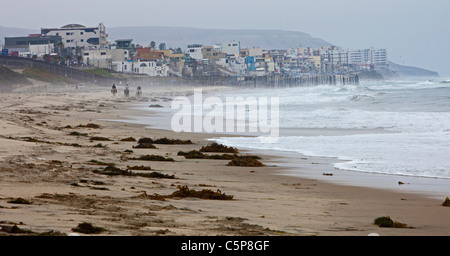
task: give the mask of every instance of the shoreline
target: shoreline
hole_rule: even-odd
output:
[[[275,162],[285,170],[279,175],[284,175],[303,178],[315,179],[340,185],[388,190],[395,192],[397,191],[415,194],[435,199],[441,199],[447,197],[449,193],[450,179],[392,174],[378,173],[347,170],[334,167],[334,164],[347,161],[335,157],[306,155],[298,152],[287,151],[268,149],[263,149],[245,148],[245,152],[254,153],[257,155],[262,154],[270,156],[271,161]],[[380,129],[334,129],[320,128],[316,129],[310,128],[280,128],[280,136],[337,136],[364,134],[387,133],[396,133]],[[142,104],[136,103],[127,107],[129,110],[136,111],[141,114],[125,117],[125,119],[108,120],[120,122],[123,121],[142,125],[149,128],[164,130],[172,132],[170,128],[166,125],[161,125],[154,127],[150,124],[160,120],[168,121],[167,112],[144,110]],[[206,139],[215,141],[222,137],[237,136],[250,137],[258,134],[239,133],[235,133],[209,133],[210,137]],[[311,168],[311,163],[316,166]],[[279,161],[280,158],[285,160]],[[145,118],[143,118],[145,112]]]
[[[99,119],[113,119],[137,112],[126,109],[128,102],[120,98],[112,98],[106,88],[98,88],[95,94],[87,91],[53,92],[34,94],[27,93],[2,95],[0,118],[3,124],[0,151],[0,170],[3,177],[0,181],[0,221],[11,223],[21,223],[19,227],[39,231],[55,230],[68,233],[80,222],[88,221],[109,231],[101,235],[161,235],[214,236],[218,235],[335,236],[365,236],[371,233],[400,236],[429,235],[450,235],[449,208],[439,205],[444,201],[406,193],[333,184],[314,179],[280,175],[286,168],[270,166],[254,168],[242,167],[226,167],[226,160],[186,159],[176,154],[179,150],[185,151],[199,148],[207,143],[212,134],[179,134],[164,130],[149,128],[139,124],[105,121]],[[133,149],[135,157],[148,152],[175,158],[176,162],[132,162],[124,152],[136,143],[119,141],[129,136],[136,137],[166,137],[176,139],[191,139],[195,144],[189,145],[157,145],[157,149]],[[107,162],[115,162],[117,167],[124,168],[128,165],[150,165],[153,170],[176,176],[177,180],[122,177],[110,177],[91,173],[97,167],[85,163],[92,159]],[[233,200],[206,200],[193,198],[158,200],[147,197],[154,194],[166,195],[175,191],[177,185],[186,185],[196,190],[210,188],[234,196]],[[99,123],[100,129],[76,128],[72,130],[110,138],[113,141],[101,141],[105,148],[94,148],[98,141],[91,142],[83,136],[75,137],[67,135],[71,130],[59,128],[68,125],[74,126],[87,123]],[[405,223],[414,229],[381,228],[372,224],[375,218],[386,215]],[[272,154],[261,154],[263,163],[281,163],[282,159]],[[10,205],[8,199],[19,197],[32,201],[30,205]],[[82,148],[56,144],[57,142],[78,143]],[[44,142],[23,142],[24,136],[39,139]]]

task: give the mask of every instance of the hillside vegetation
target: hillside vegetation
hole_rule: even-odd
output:
[[[69,80],[54,73],[46,71],[42,69],[38,68],[28,68],[30,69],[26,69],[23,71],[23,75],[31,79],[34,79],[40,81],[46,82],[52,84],[64,84],[69,82]]]
[[[5,67],[0,65],[0,91],[11,91],[14,85],[31,85],[32,83],[23,75],[19,73],[13,71]]]

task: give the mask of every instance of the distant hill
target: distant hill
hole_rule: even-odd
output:
[[[188,44],[199,44],[208,45],[225,43],[233,40],[240,41],[241,48],[254,47],[260,47],[270,49],[283,49],[301,47],[312,47],[331,46],[332,44],[320,38],[314,38],[307,34],[300,32],[276,30],[237,29],[207,29],[184,27],[143,26],[141,27],[112,27],[107,29],[111,43],[118,39],[133,39],[133,43],[148,46],[151,41],[155,41],[157,46],[161,43],[166,43],[168,48],[179,48],[186,49]]]
[[[439,77],[439,74],[436,72],[421,68],[408,66],[399,65],[392,62],[388,62],[389,66],[389,69],[401,77]]]

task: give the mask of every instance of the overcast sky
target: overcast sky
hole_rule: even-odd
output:
[[[103,21],[106,27],[131,26],[183,26],[203,28],[252,29],[273,29],[299,31],[321,38],[336,45],[351,49],[367,48],[372,46],[376,48],[388,48],[389,59],[399,64],[415,66],[438,71],[441,75],[450,77],[450,0],[316,0],[312,1],[292,0],[134,0],[121,1],[112,0],[22,0],[18,1],[7,1],[1,4],[0,26],[36,29],[38,32],[41,27],[60,27],[64,25],[74,23],[90,26],[96,26]]]

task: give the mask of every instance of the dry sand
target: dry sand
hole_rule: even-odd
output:
[[[338,185],[313,179],[280,175],[284,169],[275,166],[257,167],[227,167],[228,160],[187,159],[177,155],[178,151],[196,150],[209,143],[210,134],[176,133],[164,130],[150,129],[138,124],[103,121],[99,119],[119,119],[125,116],[139,114],[126,107],[138,99],[124,99],[121,92],[113,98],[108,89],[88,87],[77,90],[73,87],[36,86],[20,92],[0,95],[0,222],[2,226],[16,225],[20,228],[37,232],[58,231],[69,235],[79,223],[87,222],[107,230],[100,235],[126,236],[153,235],[185,236],[248,235],[295,236],[365,236],[371,233],[395,236],[425,236],[450,235],[450,208],[441,206],[444,199],[440,200],[407,193],[351,186]],[[142,165],[151,166],[152,171],[175,176],[176,179],[96,175],[93,170],[106,167],[90,164],[91,160],[112,163],[124,170],[129,166]],[[233,196],[233,200],[210,200],[194,198],[166,198],[163,202],[153,195],[171,195],[180,184],[196,190],[209,189]],[[157,138],[188,139],[195,143],[186,145],[155,145],[157,149],[142,149],[132,148],[138,143],[120,141],[128,137],[140,138],[144,137]],[[154,89],[144,88],[144,96],[155,98],[186,93],[190,88]],[[381,216],[389,216],[394,220],[407,224],[409,228],[381,228],[373,224],[374,219]],[[174,158],[176,162],[140,161],[128,159],[148,154],[155,154]],[[303,167],[318,171],[327,163],[318,158],[309,158],[313,162],[321,161],[321,165],[313,164]],[[271,155],[261,155],[263,163],[275,163],[284,159]],[[8,202],[18,198],[28,200],[32,204],[14,204]],[[90,141],[90,136],[99,136],[111,139],[110,141]],[[98,129],[77,127],[89,123],[101,125]],[[88,136],[73,136],[68,134],[75,131]],[[13,235],[1,231],[0,235]],[[103,147],[93,147],[100,143]]]

